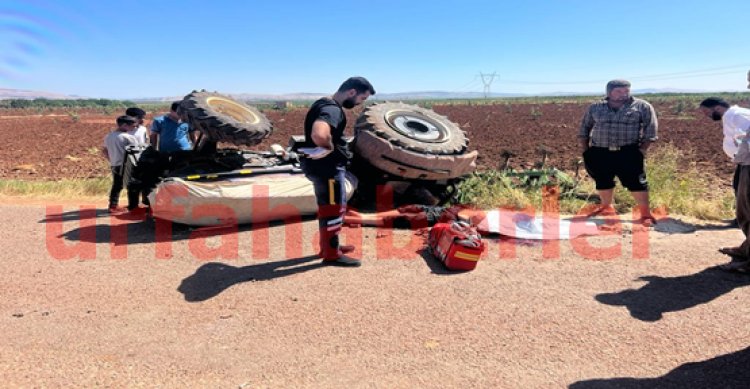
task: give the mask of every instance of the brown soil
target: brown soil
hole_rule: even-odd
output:
[[[744,387],[750,378],[750,333],[747,329],[750,276],[725,273],[714,267],[727,260],[715,248],[740,242],[741,232],[721,226],[698,226],[697,232],[673,234],[626,228],[582,241],[546,245],[488,238],[488,250],[473,272],[451,273],[420,250],[423,236],[409,231],[347,229],[347,241],[361,241],[363,266],[356,269],[324,267],[313,256],[315,223],[233,231],[207,231],[174,227],[171,236],[156,243],[157,227],[152,223],[110,217],[99,208],[81,216],[70,201],[0,206],[0,220],[13,220],[13,228],[0,229],[0,271],[4,276],[0,288],[0,376],[4,387],[193,387],[258,388],[273,387],[402,388],[425,387],[539,388]]]
[[[542,145],[552,151],[547,164],[568,171],[573,171],[573,164],[579,157],[576,137],[581,117],[588,104],[564,103],[533,104],[526,103],[485,105],[434,105],[433,110],[448,117],[468,133],[471,148],[479,151],[479,169],[498,168],[502,151],[507,150],[517,155],[511,160],[511,166],[517,169],[531,168],[542,159],[536,150]],[[0,147],[0,178],[42,179],[79,178],[107,176],[108,168],[98,151],[106,133],[113,129],[115,117],[119,114],[105,115],[91,111],[81,111],[77,117],[65,114],[38,115],[19,110],[6,110],[0,113],[0,135],[4,140]],[[708,179],[720,177],[723,184],[734,168],[721,150],[721,126],[703,117],[698,111],[688,109],[675,116],[674,103],[657,104],[654,105],[659,115],[660,125],[660,141],[655,145],[671,142],[683,149],[694,151],[694,158],[686,163],[696,165]],[[306,108],[296,108],[289,110],[269,110],[265,112],[274,125],[274,134],[257,148],[266,149],[273,143],[287,145],[290,135],[301,135]],[[356,109],[349,113],[350,128],[360,112]]]

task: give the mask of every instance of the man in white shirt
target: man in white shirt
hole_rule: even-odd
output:
[[[149,145],[150,134],[146,126],[144,126],[144,121],[146,113],[143,109],[135,107],[126,108],[125,115],[136,118],[138,126],[133,130],[127,132],[131,135],[135,137],[137,141],[139,146],[144,146],[144,147]]]
[[[710,97],[700,102],[700,109],[704,115],[716,121],[722,120],[724,137],[723,150],[738,166],[735,174],[736,182],[735,196],[736,200],[736,212],[737,222],[746,237],[745,241],[740,246],[719,249],[721,253],[731,256],[734,261],[722,267],[726,270],[750,274],[750,153],[748,133],[750,129],[750,109],[740,107],[735,105],[731,106],[723,99],[716,97]]]
[[[124,162],[127,147],[136,144],[136,139],[128,133],[137,127],[137,119],[129,116],[119,116],[116,121],[118,127],[104,138],[103,146],[101,150],[103,156],[109,163],[113,179],[109,197],[109,204],[108,209],[110,213],[118,213],[122,211],[118,206],[120,193],[123,188],[123,182],[122,169]],[[132,210],[133,206],[130,202],[132,197],[132,190],[128,187],[128,208]],[[135,197],[137,200],[137,193]]]

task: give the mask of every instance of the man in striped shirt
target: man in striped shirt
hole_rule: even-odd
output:
[[[645,226],[650,226],[656,222],[650,211],[648,187],[644,166],[645,155],[651,143],[657,139],[657,117],[654,109],[647,101],[630,96],[630,82],[623,80],[611,80],[606,87],[606,98],[590,106],[583,117],[578,137],[580,142],[585,167],[590,176],[595,180],[597,190],[601,200],[600,205],[591,215],[612,215],[616,213],[612,205],[616,177],[620,180],[621,184],[630,191],[637,203],[641,223]]]

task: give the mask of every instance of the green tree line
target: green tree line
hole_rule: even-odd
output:
[[[136,104],[130,101],[124,100],[94,99],[55,99],[37,98],[35,99],[10,99],[0,100],[0,108],[121,108],[137,106]]]

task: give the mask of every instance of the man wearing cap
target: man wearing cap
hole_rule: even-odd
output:
[[[650,226],[656,222],[650,211],[649,202],[648,186],[644,166],[645,155],[651,143],[657,139],[657,117],[654,109],[647,101],[630,96],[630,82],[626,80],[612,80],[606,84],[606,98],[590,106],[583,117],[578,137],[580,142],[585,167],[590,176],[595,180],[597,190],[601,200],[600,205],[591,215],[612,215],[616,213],[612,205],[616,177],[620,180],[621,184],[630,191],[637,203],[641,223],[645,226]]]

